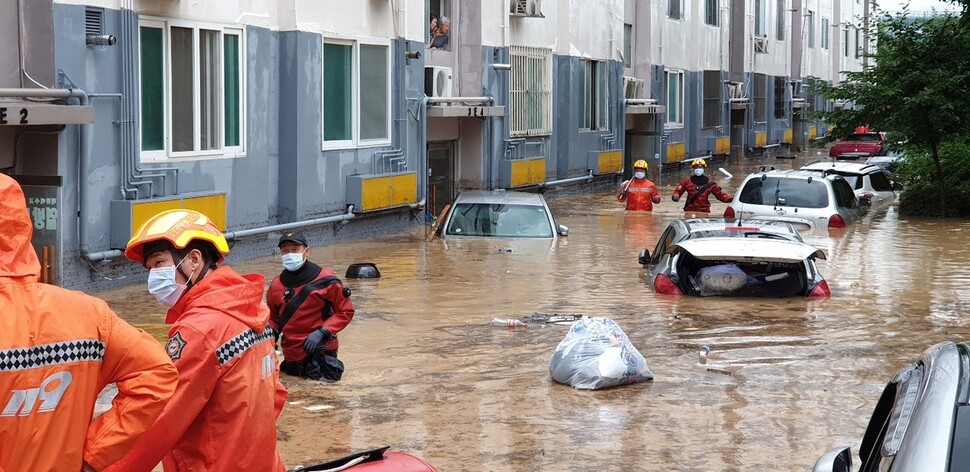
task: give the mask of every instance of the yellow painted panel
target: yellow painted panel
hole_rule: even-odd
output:
[[[389,195],[388,200],[389,206],[398,206],[417,202],[417,175],[413,173],[398,175],[389,177]]]
[[[176,199],[171,200],[155,201],[140,203],[133,203],[131,206],[131,230],[133,234],[146,221],[153,216],[160,212],[167,210],[180,208],[180,200]]]
[[[766,146],[767,142],[767,133],[762,131],[763,132],[755,132],[755,147],[762,147]]]
[[[545,182],[545,158],[544,158],[517,160],[510,163],[511,172],[510,187],[516,187]]]
[[[784,130],[782,140],[783,143],[792,143],[793,141],[793,130],[789,128]]]
[[[216,194],[207,196],[186,198],[182,200],[182,207],[200,212],[208,217],[216,227],[222,231],[226,231],[226,198],[225,194]]]
[[[808,137],[813,140],[817,138],[817,129],[814,125],[808,129]]]
[[[666,163],[673,163],[683,161],[685,157],[686,149],[685,143],[672,143],[667,145],[667,154]]]
[[[623,156],[622,151],[618,150],[613,151],[604,151],[599,154],[598,161],[598,166],[597,173],[600,174],[616,173],[622,170],[622,160]]]
[[[729,154],[730,150],[730,139],[727,135],[723,137],[719,137],[716,139],[715,154],[720,155],[725,155]]]
[[[363,179],[361,201],[362,206],[361,211],[369,211],[388,207],[390,194],[389,188],[390,184],[390,177],[376,177],[372,178]]]

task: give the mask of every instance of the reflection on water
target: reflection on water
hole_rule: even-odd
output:
[[[807,470],[819,455],[837,445],[850,445],[856,452],[871,409],[889,376],[936,341],[966,339],[970,332],[964,288],[970,280],[969,222],[904,219],[891,207],[875,211],[860,224],[837,232],[821,228],[803,234],[807,242],[824,250],[829,258],[817,264],[833,290],[830,300],[686,298],[653,295],[646,285],[636,256],[641,248],[652,248],[668,222],[682,215],[682,206],[668,197],[686,171],[666,170],[659,189],[665,200],[650,214],[626,214],[611,192],[549,201],[558,222],[571,228],[569,237],[554,241],[424,241],[424,228],[363,242],[313,248],[312,258],[341,274],[350,263],[375,262],[384,276],[377,280],[348,280],[358,312],[352,325],[341,334],[341,357],[348,367],[341,383],[325,384],[285,378],[291,402],[280,419],[281,451],[288,465],[308,464],[383,444],[419,455],[443,470],[529,471],[548,470]],[[515,331],[488,325],[491,318],[522,318],[535,312],[611,316],[626,332],[655,373],[655,381],[603,391],[579,391],[550,381],[546,363],[569,325],[535,323]],[[140,285],[103,294],[121,315],[158,336],[164,313]],[[734,179],[710,172],[731,195],[746,174],[764,164],[790,169],[811,159],[804,156],[796,160],[758,159],[724,166]],[[280,271],[278,259],[267,259],[236,265],[237,270],[261,272],[270,278]],[[702,363],[698,356],[703,345],[710,348]],[[726,205],[712,202],[715,217]]]

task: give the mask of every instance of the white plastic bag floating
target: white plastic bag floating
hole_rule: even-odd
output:
[[[570,385],[574,388],[592,390],[645,381],[654,379],[644,358],[632,344],[621,328],[610,318],[594,317],[585,318],[573,323],[569,331],[556,348],[549,362],[549,370],[552,377],[556,382]]]

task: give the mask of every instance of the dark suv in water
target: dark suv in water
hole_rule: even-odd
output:
[[[860,472],[949,472],[970,470],[970,347],[970,343],[955,343],[947,341],[928,348],[917,361],[901,369],[886,386],[875,408],[861,442],[859,456],[861,463]],[[848,447],[841,447],[825,454],[815,463],[814,472],[852,472],[851,453]]]

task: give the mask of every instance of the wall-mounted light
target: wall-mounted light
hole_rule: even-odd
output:
[[[506,71],[511,70],[511,64],[496,63],[492,63],[491,67],[496,70],[501,70]]]
[[[418,59],[422,56],[421,55],[420,51],[406,51],[404,56],[408,59]]]
[[[116,44],[117,40],[116,36],[104,34],[96,35],[90,34],[86,36],[86,45],[91,46],[111,46]]]

